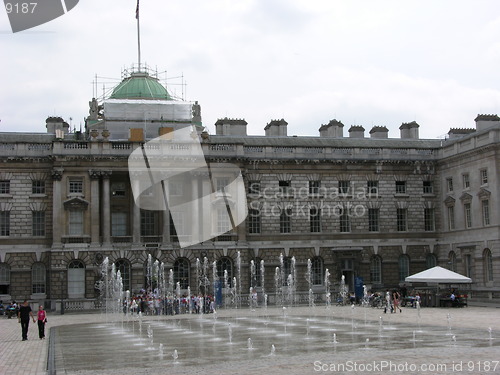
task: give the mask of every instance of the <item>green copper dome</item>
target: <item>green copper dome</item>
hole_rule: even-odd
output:
[[[110,98],[115,99],[155,99],[172,100],[172,99],[165,87],[155,78],[150,76],[145,72],[135,72],[123,80],[113,91]]]

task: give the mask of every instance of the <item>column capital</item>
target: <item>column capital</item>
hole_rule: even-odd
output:
[[[111,177],[112,171],[110,170],[102,170],[101,169],[100,174],[103,178],[104,179],[109,179]]]
[[[64,170],[63,168],[54,168],[51,175],[53,180],[57,181],[61,181]]]
[[[92,169],[88,170],[88,171],[91,179],[95,180],[100,178],[101,174],[102,173],[98,170],[95,170]]]

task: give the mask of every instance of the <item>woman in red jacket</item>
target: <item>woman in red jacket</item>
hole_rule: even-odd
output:
[[[38,321],[36,322],[38,323],[39,337],[41,339],[45,339],[45,325],[47,321],[45,309],[44,311],[43,306],[40,305],[37,314]]]

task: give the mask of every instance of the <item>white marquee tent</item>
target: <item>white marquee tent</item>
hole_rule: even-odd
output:
[[[439,266],[437,266],[426,270],[407,277],[405,278],[405,282],[412,282],[410,283],[419,282],[426,283],[449,284],[453,284],[472,283],[471,278],[462,275]]]

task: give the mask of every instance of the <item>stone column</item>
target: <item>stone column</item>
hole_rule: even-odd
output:
[[[140,244],[141,240],[141,217],[140,210],[139,206],[135,203],[135,199],[132,193],[131,195],[132,203],[131,201],[132,209],[132,231],[133,243],[136,244]],[[134,179],[133,179],[132,183],[136,185],[136,187],[140,184],[137,178],[136,178]],[[137,189],[135,188],[132,190],[137,191]]]
[[[162,239],[162,244],[167,244],[171,242],[170,239],[170,214],[167,201],[165,201],[165,205],[164,209],[162,213],[163,217]],[[164,181],[163,187],[165,188],[164,194],[165,200],[169,193],[168,190],[168,181]]]
[[[241,242],[245,242],[247,241],[246,234],[246,227],[247,219],[245,219],[238,225],[236,229],[237,235],[237,241]],[[262,216],[261,218],[261,227],[262,225]],[[239,199],[239,197],[236,198]]]
[[[247,226],[247,218],[244,219],[237,227],[237,241],[242,242],[246,242],[247,240],[246,236]],[[241,208],[240,205],[240,200],[246,204],[246,189],[242,189],[245,191],[243,191],[244,195],[242,196],[239,195],[240,191],[236,189],[235,197],[234,199],[236,203],[236,207]],[[242,173],[242,177],[241,175],[242,181],[245,179],[245,175],[240,170],[240,173]],[[262,231],[262,215],[261,217],[261,233]],[[235,177],[238,178],[238,175]]]
[[[197,240],[203,236],[200,230],[200,220],[199,203],[198,199],[199,195],[198,183],[199,179],[197,174],[192,174],[191,179],[192,177],[191,184],[192,208],[191,223],[185,223],[190,229],[191,236],[192,240]]]
[[[103,232],[102,230],[103,240],[103,244],[111,244],[111,235],[110,231],[111,225],[110,200],[110,177],[113,171],[101,171],[101,175],[103,179],[102,190],[103,197],[102,218],[102,224]]]
[[[213,214],[214,207],[210,201],[210,199],[206,199],[201,206],[201,211],[202,221],[199,228],[200,234],[205,239],[209,239],[214,231],[212,227],[212,220],[216,220],[217,216]],[[202,194],[199,196],[209,197],[213,192],[209,173],[205,173],[201,174],[202,180]]]
[[[62,235],[63,231],[62,229],[65,224],[64,216],[64,212],[62,204],[62,198],[63,190],[61,181],[62,179],[64,168],[56,168],[52,170],[53,188],[53,223],[52,227],[53,247],[62,247]]]
[[[100,242],[100,235],[99,200],[100,199],[99,192],[99,184],[100,172],[96,170],[89,170],[89,174],[91,179],[91,192],[90,196],[91,204],[90,202],[91,227],[91,246],[98,246]]]

